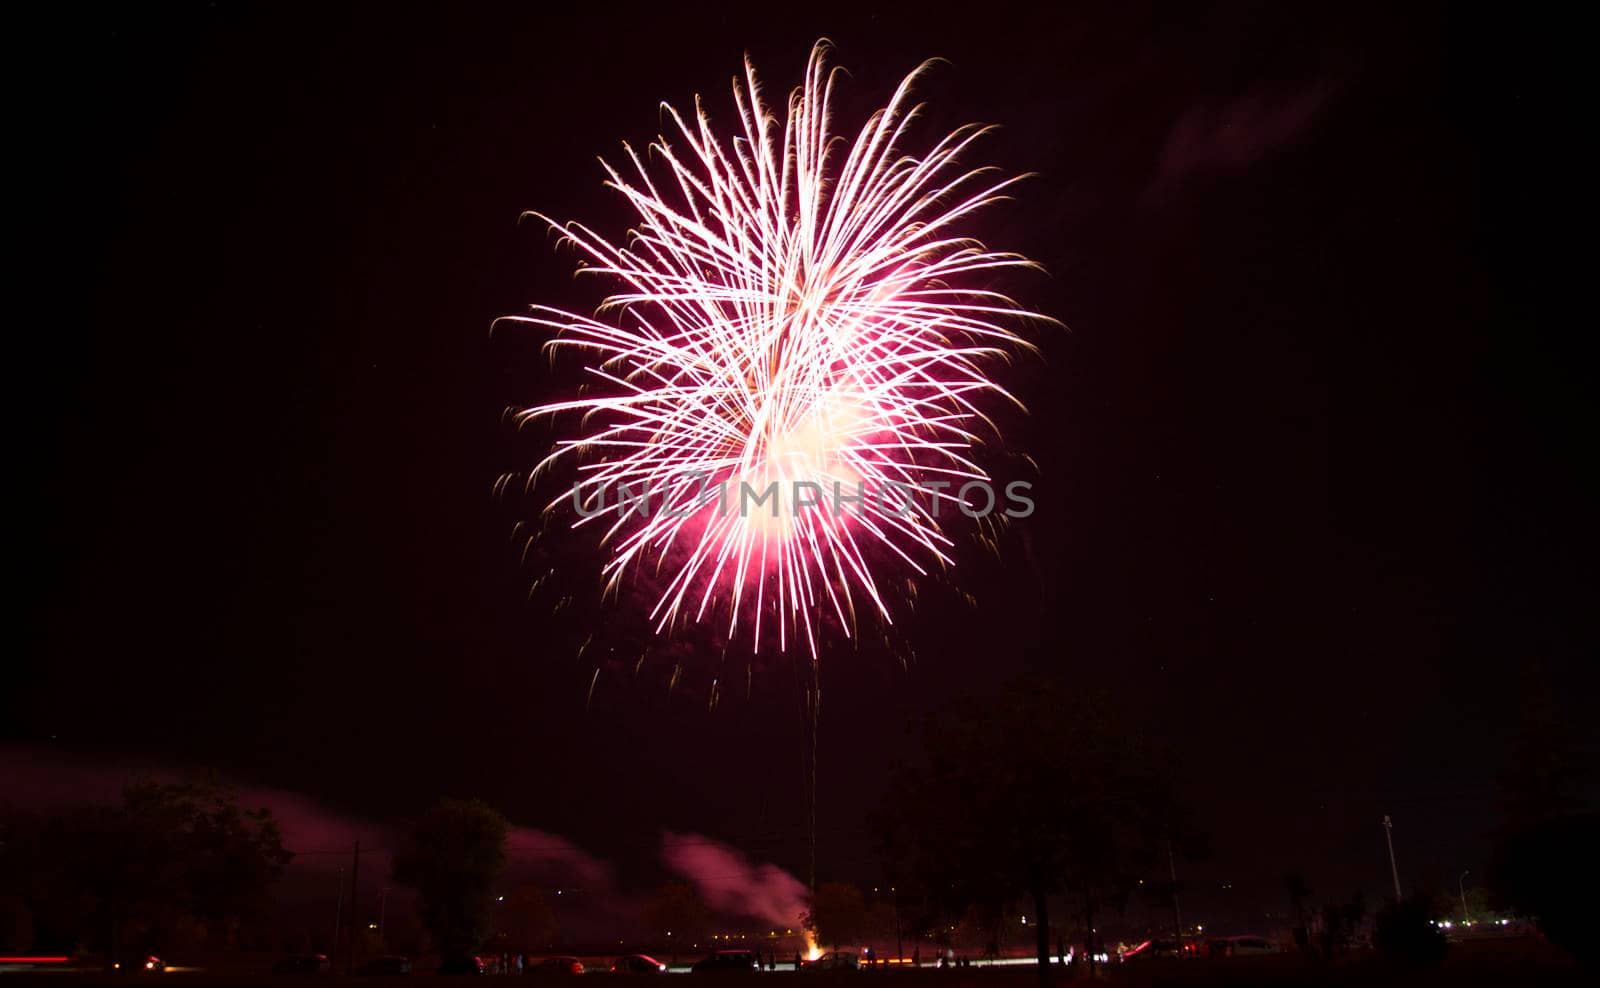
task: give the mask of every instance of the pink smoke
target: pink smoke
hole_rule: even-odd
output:
[[[663,861],[670,870],[689,881],[709,907],[719,912],[755,917],[786,928],[799,926],[807,909],[807,887],[790,873],[772,864],[752,864],[739,852],[728,845],[700,835],[665,832],[663,836]]]
[[[1338,87],[1338,80],[1321,80],[1297,89],[1258,87],[1225,104],[1198,106],[1185,113],[1172,127],[1162,153],[1155,190],[1166,188],[1195,172],[1242,169],[1301,138],[1333,98]]]
[[[559,835],[523,826],[512,826],[507,835],[507,852],[508,872],[526,871],[545,886],[562,886],[579,889],[598,895],[610,895],[614,890],[615,877],[613,867]]]

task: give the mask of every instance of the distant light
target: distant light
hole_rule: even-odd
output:
[[[1021,925],[1027,925],[1027,918],[1024,914],[1021,918]]]
[[[496,902],[503,902],[505,898],[502,894],[496,898]]]

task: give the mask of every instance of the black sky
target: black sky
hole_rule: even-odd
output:
[[[813,39],[829,36],[850,73],[846,113],[868,110],[922,57],[949,58],[927,81],[928,133],[975,118],[1002,125],[985,153],[1036,178],[981,224],[988,241],[1035,256],[1051,273],[1014,289],[1067,323],[1015,377],[1032,416],[1007,423],[1006,442],[1040,461],[1038,516],[1010,533],[999,562],[969,552],[956,576],[976,608],[929,606],[901,629],[917,661],[906,671],[873,647],[828,662],[821,753],[822,870],[865,880],[874,874],[863,822],[911,716],[968,686],[1032,669],[1053,669],[1124,698],[1182,753],[1192,797],[1217,846],[1202,873],[1276,904],[1278,875],[1299,866],[1331,889],[1382,886],[1381,814],[1393,813],[1408,875],[1433,882],[1481,864],[1499,770],[1529,684],[1554,694],[1573,720],[1594,695],[1593,397],[1574,341],[1586,330],[1554,302],[1577,268],[1552,248],[1574,171],[1560,60],[1543,56],[1541,29],[1463,11],[1257,6],[935,10],[860,3],[841,8],[355,7],[180,5],[65,14],[19,28],[10,125],[22,297],[10,336],[22,630],[0,709],[11,742],[202,763],[377,818],[411,813],[442,792],[483,795],[523,823],[574,837],[595,853],[640,846],[665,828],[708,833],[790,866],[800,865],[799,703],[788,663],[761,662],[709,711],[702,682],[676,691],[608,669],[587,705],[593,662],[575,660],[576,631],[534,600],[491,483],[539,451],[501,418],[560,386],[528,334],[488,334],[490,320],[536,300],[581,307],[595,301],[525,208],[622,227],[593,158],[655,135],[658,103],[704,94],[716,115],[746,49],[776,93],[793,86]]]

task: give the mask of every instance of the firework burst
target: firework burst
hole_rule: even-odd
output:
[[[732,87],[738,126],[732,136],[719,134],[698,99],[692,117],[663,105],[668,132],[643,155],[625,146],[628,169],[601,164],[639,218],[624,242],[614,243],[582,224],[549,222],[583,255],[583,272],[602,276],[616,287],[592,317],[540,305],[513,320],[556,331],[548,348],[578,351],[593,382],[581,396],[522,410],[522,421],[571,413],[576,425],[535,469],[528,483],[559,460],[574,458],[579,480],[546,509],[575,508],[574,527],[594,526],[610,555],[602,568],[612,591],[629,571],[652,570],[660,581],[650,618],[657,634],[721,611],[730,640],[747,633],[752,650],[802,641],[814,659],[825,614],[850,634],[860,605],[892,621],[880,584],[888,565],[920,574],[952,562],[941,520],[956,516],[961,485],[990,479],[972,454],[994,428],[980,407],[991,395],[1015,401],[989,374],[1026,342],[1013,327],[1049,321],[987,287],[998,270],[1031,266],[1021,255],[993,252],[961,231],[974,212],[997,201],[1016,180],[959,161],[987,128],[966,125],[912,157],[900,149],[918,109],[909,98],[920,66],[850,140],[834,133],[830,107],[840,70],[827,68],[827,44],[818,43],[781,122],[765,101],[750,62]],[[746,511],[742,491],[766,491],[776,483],[777,498]]]

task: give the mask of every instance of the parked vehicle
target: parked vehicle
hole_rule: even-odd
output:
[[[1154,959],[1169,959],[1179,957],[1180,951],[1176,943],[1169,940],[1147,940],[1122,953],[1120,960],[1125,961],[1144,961]],[[1182,954],[1193,954],[1195,948],[1193,942],[1185,940],[1183,947]]]
[[[725,950],[715,952],[693,965],[692,973],[720,973],[760,971],[760,962],[755,952],[748,950]]]
[[[799,969],[803,972],[814,972],[818,973],[845,970],[854,971],[860,969],[860,959],[857,954],[849,952],[827,952],[817,959],[805,964]]]
[[[452,975],[468,976],[485,974],[485,966],[482,958],[474,956],[445,959],[437,970],[438,975]]]
[[[561,955],[546,958],[533,968],[533,973],[541,975],[554,976],[582,975],[586,970],[580,959],[574,956]]]
[[[313,975],[326,974],[331,971],[331,963],[325,954],[307,954],[285,957],[274,965],[272,973],[280,975]]]
[[[1259,936],[1248,935],[1208,939],[1207,946],[1209,956],[1216,957],[1251,956],[1279,953],[1279,949],[1277,944],[1267,938]]]
[[[610,970],[615,973],[638,974],[655,974],[666,973],[668,969],[667,965],[650,956],[641,954],[634,954],[618,958],[612,963]]]
[[[412,970],[412,964],[409,958],[398,955],[388,955],[375,958],[369,961],[356,972],[361,975],[403,975],[410,974]]]

